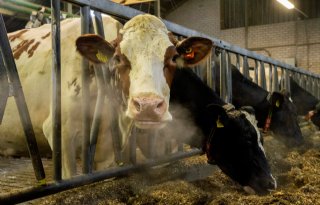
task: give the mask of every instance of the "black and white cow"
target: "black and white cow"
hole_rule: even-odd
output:
[[[253,107],[255,111],[258,122],[258,127],[264,129],[269,128],[282,141],[288,144],[289,146],[294,145],[299,145],[303,143],[303,139],[301,131],[299,125],[298,126],[297,111],[295,106],[287,94],[279,92],[274,92],[270,93],[265,90],[242,75],[236,67],[232,65],[232,101],[235,106],[239,107],[248,105]],[[217,82],[221,81],[220,80],[219,69],[219,65],[215,66],[217,74],[216,77]],[[217,90],[219,90],[218,83],[217,84]]]
[[[290,95],[293,101],[293,102],[297,108],[297,111],[298,115],[302,115],[306,117],[306,119],[310,119],[319,129],[320,127],[320,107],[319,100],[311,94],[301,87],[299,85],[294,79],[290,78]]]
[[[243,109],[236,110],[233,106],[222,101],[218,95],[214,92],[194,73],[189,69],[176,69],[170,92],[170,99],[171,105],[177,104],[181,105],[189,111],[191,118],[200,129],[202,131],[202,135],[193,136],[185,142],[193,147],[202,148],[207,155],[209,163],[215,162],[223,172],[231,178],[239,183],[247,189],[252,189],[259,194],[264,194],[271,190],[276,188],[276,182],[271,173],[261,141],[261,136],[257,126],[257,122],[254,115]]]

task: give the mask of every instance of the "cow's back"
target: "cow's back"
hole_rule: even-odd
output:
[[[49,115],[51,100],[52,83],[51,78],[52,66],[51,25],[47,24],[37,28],[21,30],[8,34],[13,53],[23,89],[39,147],[42,153],[50,153],[50,149],[46,140],[44,137],[42,127],[45,120]],[[73,19],[67,19],[61,22],[61,66],[62,118],[62,127],[66,122],[69,115],[65,112],[77,111],[77,115],[82,115],[79,112],[81,96],[81,57],[76,51],[75,42],[76,38],[81,35],[81,23],[78,17]],[[24,156],[28,154],[24,134],[15,102],[13,97],[9,97],[2,124],[0,126],[0,155],[13,155]],[[103,17],[106,40],[110,41],[116,38],[118,31],[121,27],[120,23],[108,16]]]

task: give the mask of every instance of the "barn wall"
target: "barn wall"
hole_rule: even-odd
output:
[[[257,26],[250,26],[248,29],[248,49],[271,57],[282,61],[287,58],[295,58],[297,67],[298,66],[320,74],[320,18],[316,19],[313,19],[301,21],[281,23]],[[241,47],[245,47],[245,28],[241,28],[221,30],[220,27],[220,0],[189,0],[167,16],[165,18],[171,21],[213,36],[239,46]]]

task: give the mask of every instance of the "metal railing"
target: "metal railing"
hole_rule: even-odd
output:
[[[130,138],[130,160],[132,164],[87,175],[79,176],[75,178],[67,180],[61,180],[61,70],[60,33],[60,0],[52,0],[51,6],[52,14],[52,38],[53,54],[52,58],[53,62],[53,99],[52,104],[54,112],[53,119],[53,149],[54,175],[55,183],[36,188],[32,188],[8,195],[0,195],[0,202],[4,202],[17,203],[55,193],[78,186],[121,175],[148,167],[175,160],[200,154],[201,150],[192,150],[184,153],[181,144],[178,152],[156,161],[151,159],[142,164],[136,164],[136,133],[134,130]],[[232,102],[232,85],[231,72],[232,58],[236,59],[234,65],[239,69],[242,69],[242,73],[247,77],[250,75],[249,60],[254,60],[254,75],[253,80],[266,90],[278,90],[280,85],[278,80],[279,76],[278,71],[280,71],[280,76],[284,81],[282,86],[290,90],[289,76],[295,77],[303,88],[306,88],[316,96],[319,97],[319,91],[320,75],[315,74],[310,72],[255,53],[193,30],[181,26],[165,20],[163,20],[168,29],[178,35],[185,36],[201,36],[211,39],[220,53],[220,92],[221,98],[227,102]],[[100,84],[103,79],[99,78],[103,75],[103,68],[97,68],[96,76],[98,83],[98,96],[96,104],[96,110],[93,119],[92,125],[90,131],[90,120],[88,116],[89,110],[89,103],[87,100],[89,95],[88,82],[87,61],[83,60],[83,73],[82,77],[83,91],[83,143],[82,162],[83,173],[92,173],[92,165],[95,148],[95,144],[100,121],[99,111],[104,98],[105,92]],[[63,1],[75,4],[81,7],[82,33],[87,33],[92,32],[92,23],[90,13],[90,9],[95,10],[98,33],[102,34],[103,29],[101,19],[99,12],[105,13],[118,18],[127,20],[143,12],[114,3],[110,1],[70,0]],[[207,68],[207,83],[215,90],[214,71],[212,68],[212,59],[209,58]],[[122,157],[119,151],[119,143],[116,137],[113,140],[115,151],[116,160]],[[0,68],[0,85],[8,86],[3,78],[3,73]],[[118,131],[117,126],[113,125],[112,130],[113,136],[117,136]],[[267,64],[269,68],[269,75],[268,80],[266,77],[265,68]],[[5,103],[0,100],[0,118],[3,113],[1,105]],[[1,53],[7,53],[10,48],[1,47],[1,49],[9,49]],[[42,165],[35,166],[35,170],[41,169]],[[152,146],[152,140],[148,143]],[[36,178],[40,180],[42,176]]]

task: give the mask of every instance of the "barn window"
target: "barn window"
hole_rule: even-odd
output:
[[[228,29],[232,28],[245,27],[246,17],[247,15],[247,22],[248,26],[268,24],[299,20],[300,19],[304,19],[305,17],[295,9],[289,10],[284,7],[275,0],[220,0],[221,29]],[[295,6],[297,8],[307,14],[308,18],[320,18],[320,0],[290,0]]]

